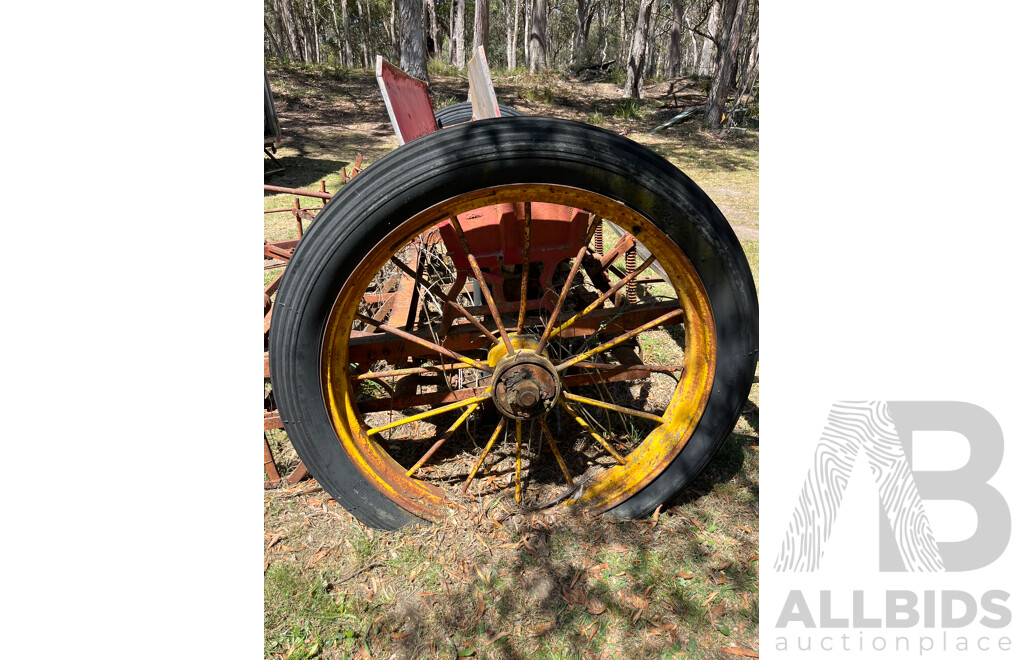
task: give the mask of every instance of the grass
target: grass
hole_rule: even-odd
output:
[[[620,119],[627,120],[638,119],[643,117],[648,113],[643,100],[630,98],[624,100],[619,103],[614,112],[614,116]]]
[[[265,494],[264,640],[266,657],[301,659],[474,657],[479,658],[727,658],[723,646],[758,649],[758,424],[759,384],[755,383],[738,423],[706,470],[687,489],[664,504],[656,520],[617,522],[547,512],[496,521],[483,510],[454,511],[440,524],[384,533],[364,527],[311,481]],[[712,136],[689,121],[652,136],[646,132],[679,111],[663,106],[666,83],[649,90],[647,100],[627,108],[614,81],[582,85],[517,71],[514,78],[495,80],[500,101],[531,114],[549,114],[598,124],[623,133],[666,157],[704,189],[734,226],[758,283],[758,140],[756,132]],[[318,188],[321,179],[332,193],[342,188],[341,168],[349,174],[359,152],[366,166],[397,146],[371,72],[341,72],[306,67],[269,68],[286,139],[278,154],[288,169],[266,182],[289,187]],[[657,359],[672,360],[680,346],[670,333],[660,331],[641,335],[641,347]],[[270,241],[296,237],[294,217],[284,213],[265,215],[265,234]],[[465,81],[430,71],[436,99],[465,99]],[[298,462],[283,433],[274,430],[269,441],[287,470]],[[290,208],[294,196],[266,195],[265,208]],[[657,295],[659,285],[650,285],[646,295]],[[264,271],[265,284],[279,271]]]

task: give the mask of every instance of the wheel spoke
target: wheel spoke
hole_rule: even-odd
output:
[[[586,359],[616,346],[626,341],[639,334],[683,313],[683,309],[675,309],[655,319],[602,344],[559,364],[555,367],[557,371],[562,371],[571,366]]]
[[[657,260],[652,254],[641,266],[625,277],[621,279],[613,286],[608,290],[601,294],[595,301],[588,305],[585,309],[573,316],[551,331],[550,336],[552,337],[556,336],[573,325],[576,321],[603,305],[604,302],[610,298],[620,289],[638,276],[652,264]]]
[[[625,459],[612,448],[605,438],[599,434],[578,414],[566,403],[564,398],[560,398],[559,403],[574,420],[579,424],[615,458],[618,463],[625,464]]]
[[[606,370],[627,369],[640,369],[652,372],[661,373],[673,373],[679,371],[685,371],[686,367],[682,364],[674,365],[658,365],[646,364],[634,366],[615,363],[602,363],[587,361],[580,361],[573,365],[574,367],[592,369],[606,371]],[[463,368],[462,365],[453,365],[453,368]]]
[[[356,318],[364,323],[382,331],[389,333],[412,342],[470,366],[491,373],[492,368],[477,360],[469,358],[428,340],[369,318],[361,314],[356,314]]]
[[[490,398],[488,389],[486,394],[479,396],[465,399],[421,413],[400,419],[381,426],[372,428],[367,430],[367,435],[371,436],[398,426],[413,422],[420,421],[441,414],[464,407],[471,406],[475,409],[481,402]]]
[[[530,233],[532,217],[532,203],[528,201],[524,204],[525,212],[523,258],[523,262],[521,278],[520,306],[519,315],[517,323],[517,335],[522,333],[525,320],[527,304],[528,283],[528,279],[530,264],[530,253],[531,237]]]
[[[543,434],[545,435],[547,442],[553,453],[560,468],[570,487],[573,487],[575,484],[559,451],[552,435],[544,419],[540,418],[539,420]]]
[[[465,495],[470,484],[475,477],[484,460],[492,448],[501,431],[505,428],[507,420],[505,417],[501,417],[498,424],[479,458],[475,464],[462,488],[462,493]]]
[[[444,302],[452,307],[468,320],[480,331],[492,341],[495,345],[502,342],[482,324],[483,323],[461,305],[453,300],[447,299]]]
[[[586,404],[654,421],[660,424],[664,421],[662,417],[632,408],[609,403],[599,400],[574,394],[563,390],[562,395],[570,401]]]
[[[475,257],[472,253],[466,237],[460,224],[457,216],[453,216],[449,219],[462,246],[466,253],[469,264],[474,276],[480,284],[482,293],[499,332],[508,354],[512,354],[514,350],[498,311],[486,279],[484,277]]]
[[[465,421],[477,408],[480,402],[475,402],[467,408],[453,424],[447,429],[443,435],[406,473],[410,477],[450,438]]]
[[[572,263],[569,274],[549,319],[542,334],[536,351],[539,353],[543,351],[555,322],[566,300],[584,256],[588,250],[590,241],[598,225],[603,221],[597,218],[594,214],[590,214],[590,224],[587,236]]]
[[[522,420],[516,420],[516,458],[515,481],[515,500],[517,503],[521,502],[521,490],[522,486],[521,475],[521,458],[522,436]]]

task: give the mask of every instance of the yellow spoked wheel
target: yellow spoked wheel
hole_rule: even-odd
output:
[[[509,508],[561,506],[633,517],[651,511],[699,473],[732,428],[748,390],[756,361],[757,311],[750,274],[739,245],[715,206],[674,167],[638,145],[600,129],[555,119],[519,118],[458,126],[410,143],[367,169],[327,206],[296,250],[280,290],[271,335],[271,374],[285,427],[300,456],[321,484],[365,523],[389,529],[417,520],[437,520],[454,500],[506,496]]]

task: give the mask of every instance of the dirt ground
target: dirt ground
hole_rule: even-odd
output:
[[[313,481],[265,493],[265,655],[276,658],[565,658],[758,657],[758,386],[756,381],[738,424],[708,469],[648,520],[620,522],[569,515],[558,509],[503,518],[501,499],[457,507],[439,524],[386,533],[362,526]],[[653,136],[647,131],[703,99],[697,79],[650,84],[646,101],[629,107],[613,82],[572,82],[550,77],[495,78],[498,101],[530,115],[548,115],[599,124],[653,148],[694,179],[723,210],[744,246],[757,281],[758,192],[757,130],[709,134],[690,120]],[[266,178],[266,183],[290,187],[341,189],[341,168],[350,171],[359,153],[365,166],[398,146],[372,73],[269,69],[269,74],[285,140],[278,154],[286,171]],[[434,77],[431,88],[435,107],[464,100],[467,88],[465,79]],[[265,234],[270,241],[295,237],[294,220],[287,214],[265,215]],[[281,432],[271,434],[285,471],[299,461]],[[292,196],[266,195],[266,209],[289,207]]]

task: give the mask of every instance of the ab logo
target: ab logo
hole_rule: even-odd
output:
[[[1000,465],[1003,454],[1003,434],[995,418],[977,405],[959,402],[902,401],[838,402],[833,405],[775,564],[776,570],[794,572],[817,571],[839,512],[855,461],[859,453],[865,453],[879,497],[879,571],[939,572],[970,571],[989,565],[1004,552],[1010,537],[1011,518],[1007,502],[988,482]],[[946,431],[958,433],[967,440],[970,450],[966,465],[951,471],[912,470],[912,436],[915,431]],[[977,529],[969,539],[953,542],[937,542],[923,504],[924,500],[956,500],[969,504],[977,514]]]

